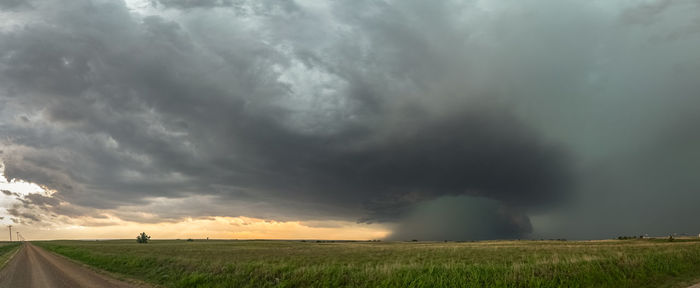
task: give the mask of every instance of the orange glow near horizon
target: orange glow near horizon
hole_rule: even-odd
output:
[[[245,217],[212,217],[203,219],[188,219],[178,222],[152,223],[138,223],[125,221],[118,219],[111,219],[109,224],[94,226],[87,226],[71,225],[36,229],[28,226],[16,225],[13,230],[20,231],[27,240],[80,239],[126,239],[135,238],[138,233],[145,232],[155,239],[201,239],[209,237],[211,239],[300,239],[359,240],[384,239],[391,232],[385,227],[378,225],[359,224],[348,221],[315,221],[311,222],[297,221],[288,221],[284,222]]]

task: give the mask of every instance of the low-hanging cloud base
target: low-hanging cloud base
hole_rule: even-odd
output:
[[[185,1],[20,0],[0,2],[0,60],[0,156],[6,177],[42,187],[33,193],[3,192],[4,222],[30,226],[99,226],[104,215],[132,223],[172,223],[211,217],[245,217],[278,221],[340,221],[393,228],[388,239],[461,240],[534,237],[583,238],[646,233],[694,232],[700,228],[690,220],[700,183],[693,172],[699,169],[697,118],[700,65],[695,49],[700,43],[700,5],[694,1],[651,1],[639,4],[622,1],[447,1],[433,4],[423,1]],[[648,207],[654,207],[662,217],[647,216]]]

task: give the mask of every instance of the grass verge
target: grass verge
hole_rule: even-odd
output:
[[[1,243],[0,244],[0,269],[2,269],[12,257],[19,249],[21,247],[19,242],[3,242]]]

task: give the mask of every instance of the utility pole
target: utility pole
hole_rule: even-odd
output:
[[[16,241],[20,241],[20,236],[18,231],[16,232],[17,236],[16,239],[18,240]]]
[[[12,225],[8,225],[9,228],[10,242],[12,242],[12,230],[11,232]]]

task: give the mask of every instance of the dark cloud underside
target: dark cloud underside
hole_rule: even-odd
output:
[[[24,206],[57,210],[59,200],[83,207],[107,209],[165,201],[174,207],[160,207],[155,212],[161,220],[192,216],[246,216],[283,219],[349,219],[364,222],[399,222],[393,237],[410,239],[412,231],[426,231],[415,238],[520,238],[537,229],[528,216],[573,206],[562,218],[582,219],[593,210],[611,216],[610,197],[630,199],[637,209],[668,192],[692,201],[699,184],[690,176],[700,161],[694,151],[697,98],[700,63],[691,48],[699,41],[697,5],[690,1],[661,1],[642,6],[578,1],[526,1],[519,3],[473,1],[430,3],[422,1],[379,2],[229,1],[36,1],[22,10],[18,0],[0,5],[15,21],[0,30],[0,132],[6,177],[27,180],[57,191],[52,197],[23,199]],[[210,202],[183,204],[177,201],[197,196]],[[13,216],[35,221],[15,208]],[[651,182],[638,189],[641,176]],[[81,209],[61,212],[75,215]]]

